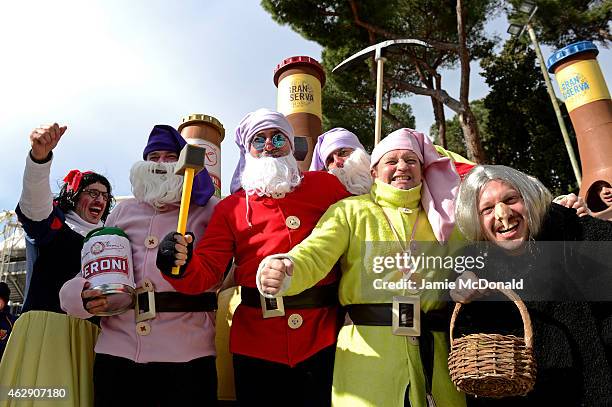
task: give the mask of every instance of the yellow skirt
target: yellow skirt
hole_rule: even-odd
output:
[[[90,322],[54,312],[31,311],[24,314],[16,321],[0,365],[0,388],[2,392],[0,406],[17,406],[21,407],[32,406],[46,407],[51,406],[93,406],[93,374],[94,348],[100,328]],[[50,397],[43,400],[32,397],[21,399],[6,396],[6,391],[11,388],[54,389],[64,389],[66,395],[62,398]]]

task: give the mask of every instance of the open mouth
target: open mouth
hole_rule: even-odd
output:
[[[507,229],[503,229],[503,225],[502,228],[497,229],[497,233],[500,234],[508,234],[512,232],[518,228],[519,224],[519,222],[516,222],[508,227]]]
[[[409,176],[397,176],[392,178],[393,181],[410,181],[412,178]]]
[[[88,208],[90,214],[95,217],[99,217],[102,215],[103,211],[103,207],[99,206],[92,206]]]
[[[167,171],[164,169],[155,169],[153,172],[156,174],[167,174]]]

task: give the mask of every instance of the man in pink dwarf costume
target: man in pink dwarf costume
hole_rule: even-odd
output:
[[[101,318],[101,333],[95,346],[96,356],[94,367],[94,394],[96,406],[132,405],[136,406],[216,405],[217,380],[215,363],[214,328],[214,311],[216,307],[214,287],[208,292],[192,296],[179,293],[163,278],[155,263],[158,244],[164,235],[176,229],[182,189],[182,177],[174,174],[174,168],[180,151],[186,142],[173,127],[158,124],[153,129],[143,153],[144,161],[133,164],[130,175],[134,198],[120,202],[107,219],[106,225],[122,228],[129,238],[132,250],[136,286],[154,290],[156,312],[137,322],[134,309],[119,315]],[[83,319],[107,310],[108,301],[99,290],[89,290],[89,282],[79,275],[63,285],[60,295],[62,308],[70,314]],[[207,171],[203,170],[195,178],[187,228],[194,232],[196,241],[203,235],[218,199],[213,197],[214,187]],[[153,309],[147,302],[150,296],[146,292],[139,295],[140,313]]]

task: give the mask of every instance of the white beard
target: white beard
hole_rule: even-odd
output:
[[[176,204],[180,202],[182,191],[183,177],[174,174],[174,171],[176,163],[158,163],[150,161],[141,161],[135,163],[132,167],[130,173],[130,180],[134,196],[138,201],[147,203],[157,208],[162,208],[168,204]]]
[[[256,194],[260,196],[291,192],[296,186],[300,184],[302,177],[296,159],[291,153],[283,157],[264,157],[256,158],[247,153],[245,156],[245,166],[241,178],[241,184],[248,195]]]
[[[370,171],[370,158],[365,152],[360,149],[355,149],[348,158],[343,162],[343,168],[332,168],[329,172],[338,178],[351,194],[358,195],[369,193],[373,180]]]

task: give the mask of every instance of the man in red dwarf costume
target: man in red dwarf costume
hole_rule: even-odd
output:
[[[328,206],[350,195],[336,177],[324,172],[300,172],[293,154],[293,129],[282,114],[266,109],[261,109],[246,115],[237,128],[235,140],[241,151],[241,156],[232,181],[232,194],[218,204],[204,235],[190,256],[186,243],[192,239],[175,233],[165,237],[159,249],[157,263],[165,278],[180,292],[194,294],[205,291],[219,282],[230,260],[234,257],[236,283],[241,286],[241,303],[234,314],[230,335],[230,350],[233,354],[236,394],[240,405],[285,405],[290,399],[292,405],[323,406],[330,405],[334,350],[339,324],[337,301],[337,272],[333,272],[304,295],[284,298],[284,315],[278,316],[278,303],[262,306],[255,279],[259,262],[270,254],[287,251],[308,236]],[[272,383],[276,389],[286,389],[287,393],[271,401],[265,390]],[[170,269],[174,264],[182,266],[180,277],[171,276]]]

